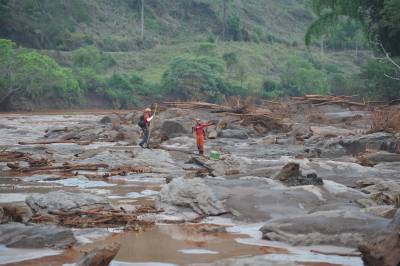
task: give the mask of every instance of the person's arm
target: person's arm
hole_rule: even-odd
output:
[[[153,115],[149,117],[148,116],[147,121],[150,122],[154,117],[154,115]]]

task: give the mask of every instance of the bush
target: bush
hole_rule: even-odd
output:
[[[328,94],[327,75],[325,71],[316,69],[313,64],[306,60],[299,57],[290,57],[287,64],[282,76],[281,75],[282,86],[288,95],[295,96],[307,94],[311,93],[314,94]]]
[[[195,98],[203,100],[216,101],[221,97],[221,93],[224,89],[224,83],[220,75],[223,70],[221,62],[215,58],[207,57],[180,56],[172,60],[168,68],[163,75],[162,80],[162,86],[167,92],[183,99],[188,99]]]
[[[24,49],[18,50],[14,49],[15,44],[8,40],[0,40],[0,104],[3,109],[7,109],[12,101],[19,101],[23,98],[34,102],[38,102],[44,99],[55,101],[58,103],[62,102],[68,105],[80,102],[82,97],[78,81],[74,79],[72,72],[68,69],[60,67],[52,58],[34,51],[30,52]]]
[[[109,67],[113,66],[116,62],[111,56],[100,51],[94,46],[90,45],[91,46],[86,46],[73,51],[72,57],[73,63],[74,68],[92,68],[97,71],[105,70]]]

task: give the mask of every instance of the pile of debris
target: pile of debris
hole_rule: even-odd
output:
[[[316,95],[305,95],[302,97],[291,97],[291,99],[301,103],[306,103],[315,105],[338,104],[344,105],[353,106],[365,107],[366,105],[367,104],[363,103],[352,101],[353,96],[336,96]]]

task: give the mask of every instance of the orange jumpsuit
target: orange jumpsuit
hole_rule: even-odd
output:
[[[192,129],[192,132],[195,132],[196,136],[196,142],[199,153],[200,154],[204,154],[204,147],[205,133],[204,128],[205,128],[211,125],[212,124],[204,123],[203,123],[195,125]]]

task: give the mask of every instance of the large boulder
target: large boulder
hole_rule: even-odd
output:
[[[0,243],[8,247],[17,248],[46,248],[50,247],[63,249],[71,246],[77,242],[71,229],[67,228],[58,227],[53,225],[31,225],[27,226],[19,223],[10,223],[6,224],[0,225]]]
[[[65,211],[81,210],[97,208],[98,207],[102,207],[106,209],[112,209],[112,206],[106,198],[100,196],[87,193],[74,193],[62,191],[56,191],[50,192],[46,194],[33,194],[27,197],[26,200],[27,205],[31,208],[34,213],[46,214],[50,212]]]
[[[175,178],[170,183],[163,187],[159,194],[157,196],[156,205],[158,209],[163,209],[168,212],[176,212],[178,208],[188,208],[199,215],[219,215],[227,212],[221,201],[217,199],[212,190],[212,189],[205,184],[202,179],[198,178],[193,179]]]
[[[183,135],[187,135],[189,133],[187,129],[183,126],[183,124],[176,120],[167,120],[162,123],[160,130],[160,132],[162,139],[168,139],[181,136]]]
[[[383,218],[370,215],[357,211],[352,211],[334,210],[332,211],[321,211],[305,215],[272,220],[265,224],[260,230],[263,234],[263,239],[278,241],[288,242],[294,245],[317,245],[321,244],[334,245],[341,245],[355,247],[369,239],[376,232],[384,228],[389,224],[389,220]]]
[[[400,208],[396,214],[393,220],[389,225],[387,229],[390,233],[384,232],[378,232],[375,236],[370,242],[360,245],[359,249],[362,253],[362,258],[365,264],[365,265],[396,266],[400,265],[400,239],[399,235],[400,229]]]

